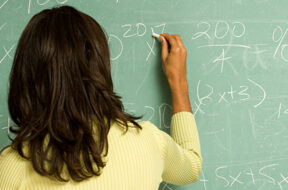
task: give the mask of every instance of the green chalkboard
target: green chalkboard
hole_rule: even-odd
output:
[[[151,0],[14,0],[0,0],[0,148],[9,144],[7,127],[10,123],[7,105],[8,79],[14,53],[20,34],[31,17],[40,10],[62,4],[71,5],[95,18],[103,27],[108,35],[111,52],[112,74],[116,92],[122,96],[126,111],[138,115],[144,115],[143,120],[150,120],[162,130],[169,132],[171,112],[171,104],[169,88],[162,71],[160,59],[160,42],[151,37],[152,31],[159,33],[163,32],[180,34],[188,51],[187,65],[191,103],[199,130],[203,159],[203,169],[198,182],[185,186],[175,186],[170,184],[162,183],[159,189],[164,190],[234,190],[281,190],[288,189],[288,35],[288,2],[283,0]]]

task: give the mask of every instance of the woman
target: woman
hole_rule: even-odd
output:
[[[124,113],[122,103],[119,96],[114,93],[110,70],[110,60],[107,39],[99,24],[91,17],[71,7],[64,6],[40,12],[31,19],[21,35],[15,55],[10,76],[10,87],[8,101],[10,114],[17,127],[11,130],[17,135],[13,140],[11,145],[1,153],[0,162],[0,189],[116,189],[135,190],[144,189],[148,190],[157,189],[161,181],[176,184],[187,184],[197,180],[201,167],[201,161],[200,148],[197,129],[190,105],[186,75],[186,49],[178,35],[161,34],[162,48],[162,64],[172,92],[173,112],[171,127],[172,138],[149,122],[136,122],[137,117]]]

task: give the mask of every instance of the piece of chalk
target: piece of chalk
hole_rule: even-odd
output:
[[[156,33],[152,33],[152,36],[156,38],[159,38],[160,40],[160,35]]]

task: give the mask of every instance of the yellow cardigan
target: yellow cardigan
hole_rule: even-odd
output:
[[[171,134],[172,138],[167,134],[156,127],[150,122],[139,122],[143,129],[139,130],[133,128],[129,128],[128,132],[124,135],[125,128],[116,124],[112,125],[109,132],[108,137],[109,146],[106,166],[105,166],[101,175],[90,178],[79,183],[71,180],[68,183],[55,181],[46,177],[40,175],[34,171],[30,161],[24,159],[14,150],[9,147],[4,150],[0,156],[0,190],[7,190],[17,189],[24,190],[52,190],[56,189],[67,190],[93,190],[157,190],[161,182],[164,181],[168,183],[182,185],[191,183],[197,180],[201,169],[201,161],[200,146],[196,124],[193,115],[188,112],[180,112],[172,115],[171,128]]]

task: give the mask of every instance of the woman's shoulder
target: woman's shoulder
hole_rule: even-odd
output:
[[[12,148],[9,144],[8,146],[4,147],[0,152],[0,160],[1,160],[10,156],[16,156],[15,153],[16,151],[13,149]]]
[[[21,160],[22,162],[22,157],[19,155],[17,151],[10,146],[7,146],[3,148],[0,153],[0,169],[3,169],[1,168],[5,166],[3,165],[12,164],[16,164],[13,162],[19,161],[17,160]]]
[[[20,155],[17,151],[10,146],[6,146],[8,147],[3,148],[0,153],[0,171],[2,172],[4,170],[8,170],[12,168],[18,168],[18,170],[22,166],[26,164],[26,159],[25,159],[22,157]]]
[[[117,130],[119,134],[125,134],[129,136],[128,134],[133,135],[139,137],[141,136],[143,138],[150,139],[151,141],[151,138],[156,139],[154,140],[159,141],[159,138],[157,138],[163,134],[161,133],[166,133],[160,129],[150,121],[139,121],[137,122],[141,127],[141,129],[137,127],[132,123],[128,123],[128,131],[127,128],[125,126],[117,123],[114,123],[112,128],[116,129],[116,132]]]
[[[162,135],[163,133],[167,134],[156,126],[156,125],[149,121],[141,121],[139,122],[138,122],[140,126],[141,126],[144,131],[152,133],[157,136],[158,135]]]
[[[22,157],[20,156],[16,150],[15,150],[10,146],[3,148],[0,154],[0,181],[1,181],[0,185],[0,189],[7,189],[7,187],[18,188],[21,181],[24,177],[25,167],[23,167],[25,164]]]
[[[143,129],[139,129],[139,128],[135,126],[136,125],[130,122],[127,123],[128,127],[128,131],[126,126],[121,122],[113,122],[111,126],[111,128],[115,128],[121,131],[122,132],[127,132],[127,131],[133,132],[137,131],[136,132],[144,131],[148,132],[146,131],[156,130],[158,129],[159,130],[154,124],[149,121],[139,121],[137,122],[142,128]]]
[[[1,150],[0,157],[0,173],[4,172],[8,172],[9,170],[17,165],[18,165],[19,162],[16,162],[20,159],[20,155],[17,154],[19,153],[10,146],[7,146]]]
[[[148,121],[139,121],[138,124],[143,127],[143,128],[148,130],[152,130],[156,128],[158,129],[152,122]]]

